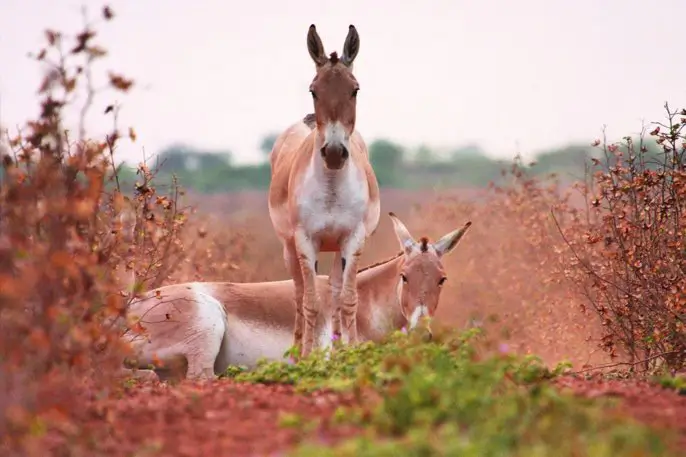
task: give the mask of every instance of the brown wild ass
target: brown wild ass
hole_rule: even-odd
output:
[[[132,345],[137,358],[135,366],[143,368],[160,361],[166,366],[177,366],[179,360],[186,364],[186,377],[190,379],[210,379],[226,370],[229,365],[244,365],[252,369],[259,359],[285,360],[284,355],[291,345],[295,311],[290,304],[294,289],[293,280],[255,283],[197,282],[171,285],[150,291],[139,301],[134,301],[128,312],[129,319],[138,319],[146,332],[146,337],[126,338]],[[463,227],[447,234],[433,244],[425,237],[416,242],[401,221],[391,213],[395,232],[403,250],[391,258],[360,270],[357,291],[359,302],[357,331],[362,340],[378,341],[391,330],[404,327],[415,328],[422,317],[432,318],[437,308],[442,286],[446,279],[441,257],[452,251],[472,223],[468,221]],[[315,331],[321,347],[330,347],[332,337],[331,314],[321,313],[315,325]],[[316,279],[317,287],[326,293],[322,304],[330,312],[333,305],[327,276],[319,275]],[[429,324],[420,328],[430,332]]]
[[[358,53],[360,41],[355,27],[351,24],[340,59],[335,51],[327,57],[316,27],[311,24],[307,38],[308,51],[315,64],[316,74],[309,88],[313,98],[314,112],[288,128],[278,137],[270,154],[271,174],[268,204],[273,227],[282,243],[285,264],[294,282],[295,320],[293,339],[304,357],[312,350],[315,323],[318,317],[322,290],[317,288],[317,257],[319,252],[335,252],[335,258],[329,275],[331,287],[324,292],[332,294],[333,335],[341,337],[341,315],[349,343],[357,342],[356,316],[358,305],[356,275],[359,259],[367,239],[377,228],[380,216],[380,200],[377,180],[369,160],[366,144],[355,128],[356,114],[356,101],[359,85],[352,72],[353,63]]]

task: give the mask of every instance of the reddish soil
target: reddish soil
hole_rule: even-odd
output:
[[[97,455],[116,456],[207,456],[211,455],[242,456],[273,456],[284,455],[285,451],[303,440],[314,440],[330,444],[359,433],[359,429],[349,425],[332,424],[331,418],[338,406],[353,406],[356,402],[352,395],[323,392],[308,394],[296,393],[291,387],[278,385],[250,385],[221,380],[208,384],[185,382],[173,387],[162,385],[144,385],[131,388],[120,399],[112,398],[94,402],[83,411],[81,433],[94,434],[97,438]],[[674,429],[680,436],[680,445],[686,450],[686,396],[641,381],[587,380],[564,377],[553,382],[559,387],[587,397],[614,396],[622,399],[622,409],[637,419],[655,427]],[[304,418],[319,420],[312,428],[305,425],[285,426],[281,423],[282,413],[292,413]]]
[[[680,395],[672,390],[662,388],[643,380],[609,380],[598,378],[587,380],[565,376],[554,381],[555,386],[565,389],[569,389],[575,394],[589,398],[604,397],[613,397],[621,399],[621,409],[636,419],[652,427],[664,429],[672,429],[678,436],[680,448],[686,449],[686,395]]]
[[[86,412],[86,427],[98,437],[98,455],[116,456],[147,455],[172,456],[277,456],[307,437],[329,443],[351,436],[360,431],[349,425],[333,425],[330,420],[339,405],[350,406],[354,404],[353,395],[322,392],[307,394],[296,393],[290,386],[238,384],[224,379],[208,384],[185,382],[177,386],[151,385],[134,387],[120,399],[110,399],[94,403]],[[281,422],[281,413],[291,413],[307,419],[321,419],[318,425],[311,428],[306,425],[284,426]]]

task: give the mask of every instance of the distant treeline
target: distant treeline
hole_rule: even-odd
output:
[[[472,145],[448,151],[435,151],[425,145],[412,151],[387,139],[378,139],[368,144],[371,161],[381,187],[412,189],[451,187],[485,187],[491,181],[497,183],[502,179],[502,171],[511,166],[512,160],[493,160],[478,146]],[[265,136],[261,143],[264,161],[255,165],[234,165],[231,151],[206,151],[184,145],[173,145],[161,151],[148,166],[159,165],[158,182],[164,181],[168,182],[172,174],[176,175],[182,186],[200,193],[215,193],[245,190],[267,190],[270,180],[270,171],[267,159],[275,138],[274,134]],[[532,164],[526,164],[533,174],[557,173],[563,180],[570,181],[583,178],[584,166],[591,157],[598,157],[603,152],[589,144],[585,145],[570,145],[566,147],[539,153]],[[128,187],[136,180],[133,169],[124,163],[119,176],[120,182]],[[648,144],[652,156],[659,160],[659,148],[651,140]]]

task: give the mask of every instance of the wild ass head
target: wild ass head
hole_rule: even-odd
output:
[[[316,66],[316,74],[310,86],[310,91],[313,98],[318,142],[314,145],[323,158],[327,168],[333,170],[341,169],[345,164],[349,156],[349,139],[355,128],[356,114],[356,97],[359,89],[359,85],[352,72],[352,67],[359,50],[360,39],[355,27],[351,24],[340,58],[335,51],[327,57],[321,40],[313,23],[309,29],[307,40],[308,51]]]
[[[416,328],[422,318],[426,318],[428,335],[431,338],[430,321],[437,309],[442,288],[447,278],[442,262],[442,257],[453,250],[471,225],[469,220],[464,226],[445,235],[433,244],[426,237],[422,237],[419,242],[414,239],[404,224],[391,211],[390,216],[394,225],[394,229],[405,258],[398,283],[398,297],[403,315],[408,322],[410,329]]]

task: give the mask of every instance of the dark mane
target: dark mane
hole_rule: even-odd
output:
[[[302,120],[311,130],[315,128],[316,124],[316,118],[314,113],[309,113]]]
[[[421,237],[420,242],[420,249],[422,253],[428,252],[428,245],[429,241],[427,237]]]
[[[364,267],[358,270],[357,269],[357,274],[373,268],[390,262],[396,259],[402,255],[404,254],[401,250],[400,252],[389,258],[375,263]]]
[[[330,59],[329,57],[330,62],[332,65],[336,65],[338,63],[339,59],[339,58],[336,51],[335,51],[330,54]]]

